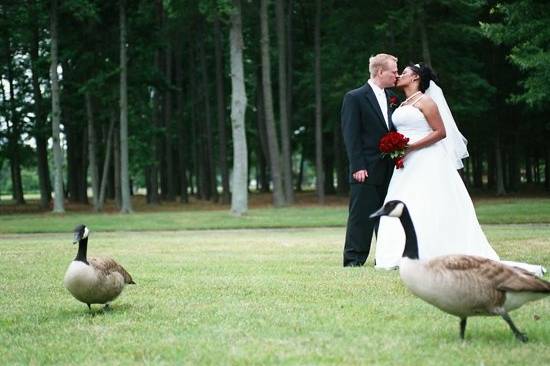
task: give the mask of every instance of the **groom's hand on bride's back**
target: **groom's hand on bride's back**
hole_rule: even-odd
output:
[[[361,183],[363,183],[368,177],[368,173],[366,169],[362,170],[359,170],[352,174],[353,178],[357,181]]]

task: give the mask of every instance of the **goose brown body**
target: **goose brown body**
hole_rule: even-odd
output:
[[[414,261],[407,258],[401,259],[400,272],[400,277],[407,288],[414,294],[429,303],[450,314],[463,318],[478,315],[499,315],[509,312],[518,308],[526,302],[537,300],[546,296],[550,293],[550,283],[545,281],[522,269],[508,266],[496,261],[481,257],[461,255],[452,255],[433,258],[427,261],[418,260]]]
[[[69,266],[65,275],[64,284],[71,294],[78,300],[87,304],[105,304],[112,301],[118,297],[126,284],[135,284],[130,275],[124,268],[111,258],[98,258],[92,257],[88,259],[89,264],[75,260]]]
[[[515,336],[522,341],[527,341],[527,337],[517,329],[508,313],[528,302],[540,299],[550,295],[550,283],[521,268],[509,266],[500,262],[481,257],[466,255],[447,255],[424,260],[419,258],[417,241],[414,226],[405,204],[400,201],[390,201],[370,217],[390,216],[399,218],[405,231],[406,241],[399,269],[402,282],[416,296],[445,312],[460,317],[460,337],[464,338],[467,317],[480,315],[489,316],[499,315],[507,322]]]
[[[64,281],[65,286],[76,299],[88,305],[89,308],[91,304],[107,304],[115,299],[120,295],[126,284],[135,284],[131,276],[121,265],[111,258],[87,257],[88,228],[83,225],[79,225],[75,230],[75,242],[79,242],[79,249],[76,257],[69,266],[65,274]]]

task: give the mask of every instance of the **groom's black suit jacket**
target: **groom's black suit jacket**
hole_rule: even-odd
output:
[[[387,183],[391,177],[393,170],[393,161],[389,158],[382,158],[378,146],[380,140],[383,135],[392,129],[391,116],[393,109],[390,105],[389,99],[392,94],[386,90],[386,99],[388,103],[388,115],[390,130],[385,121],[377,99],[370,85],[367,82],[364,86],[348,92],[344,98],[341,113],[341,119],[343,135],[349,161],[350,183],[357,183],[351,175],[355,172],[364,169],[368,171],[368,177],[365,183],[378,185]]]

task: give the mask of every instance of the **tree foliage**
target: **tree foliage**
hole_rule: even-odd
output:
[[[382,51],[398,56],[400,70],[410,62],[429,62],[436,72],[459,127],[468,139],[471,159],[467,162],[465,178],[474,188],[496,190],[499,181],[508,193],[526,185],[530,189],[544,184],[550,190],[550,150],[545,142],[549,135],[546,100],[550,95],[550,29],[550,4],[541,0],[494,1],[462,0],[322,1],[319,28],[319,54],[315,53],[316,0],[284,0],[284,9],[276,8],[273,1],[267,1],[268,52],[264,56],[264,64],[270,64],[272,105],[267,105],[272,125],[267,129],[265,95],[262,83],[260,0],[241,1],[244,86],[248,102],[245,112],[249,188],[270,191],[279,166],[270,166],[269,137],[290,154],[291,178],[284,166],[286,195],[291,180],[295,189],[315,189],[315,176],[323,169],[326,177],[324,191],[346,193],[346,156],[342,147],[339,114],[343,94],[367,82],[369,57]],[[127,0],[128,169],[132,188],[146,190],[149,203],[159,203],[179,194],[181,203],[187,202],[187,195],[215,201],[226,189],[231,172],[223,167],[234,167],[233,142],[230,132],[231,96],[230,33],[234,2],[229,0]],[[108,139],[113,113],[116,117],[113,134],[118,136],[120,77],[119,2],[96,0],[59,0],[59,53],[61,125],[64,175],[63,190],[70,201],[87,203],[88,174],[87,127],[86,93],[90,96],[96,140],[97,164],[101,172],[106,160],[105,194],[108,200],[119,197],[117,144]],[[53,153],[47,142],[51,135],[51,82],[48,72],[51,57],[50,0],[29,0],[0,3],[0,73],[3,81],[0,96],[0,158],[2,185],[16,197],[17,186],[27,187],[28,171],[49,175],[40,187],[47,206],[53,171],[44,173],[44,162],[51,162]],[[316,139],[323,142],[322,159],[316,160]],[[316,79],[322,74],[320,89],[316,97]]]
[[[544,104],[550,95],[550,26],[550,3],[542,0],[521,0],[513,1],[498,2],[491,9],[493,21],[484,23],[480,24],[485,35],[495,43],[505,45],[509,47],[508,59],[522,71],[523,75],[520,81],[522,92],[512,95],[512,101],[519,102],[524,102],[532,106]]]

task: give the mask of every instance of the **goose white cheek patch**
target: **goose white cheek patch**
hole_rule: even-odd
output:
[[[390,212],[388,216],[395,217],[400,217],[402,214],[404,206],[402,203],[398,203],[395,208]]]

